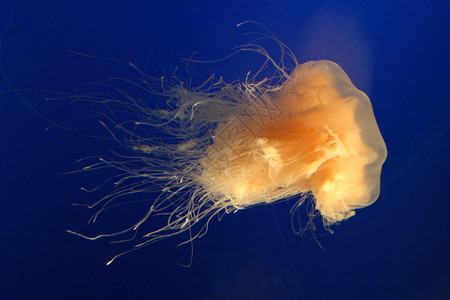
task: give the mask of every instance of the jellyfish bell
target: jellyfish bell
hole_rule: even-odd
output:
[[[376,123],[369,98],[355,87],[342,69],[331,61],[322,60],[308,62],[296,67],[291,76],[274,95],[262,95],[264,99],[246,102],[239,113],[217,127],[214,142],[208,148],[202,163],[204,169],[202,182],[211,193],[226,195],[228,205],[240,208],[262,203],[270,203],[296,195],[312,192],[315,200],[315,207],[326,221],[333,223],[353,216],[355,208],[363,208],[373,203],[378,197],[379,191],[381,166],[386,157],[386,148]]]
[[[164,227],[151,229],[131,251],[168,237],[189,231],[188,242],[205,234],[211,218],[255,206],[297,197],[296,209],[311,195],[315,210],[319,212],[326,226],[347,219],[355,214],[355,210],[372,204],[379,196],[381,167],[386,158],[387,150],[377,125],[369,98],[354,86],[343,70],[334,62],[323,60],[299,64],[290,50],[275,37],[269,36],[281,47],[282,61],[276,64],[262,46],[252,43],[242,46],[238,52],[249,51],[264,55],[267,59],[259,72],[243,81],[226,82],[211,76],[197,87],[190,87],[174,75],[158,79],[150,78],[131,65],[143,78],[142,83],[132,82],[132,86],[141,88],[152,97],[163,99],[166,104],[158,108],[152,107],[151,102],[132,96],[121,88],[115,89],[116,95],[86,93],[75,96],[76,100],[103,104],[107,107],[100,115],[106,120],[102,123],[114,139],[126,149],[126,153],[117,154],[117,160],[102,158],[85,167],[84,171],[113,168],[121,173],[114,175],[115,189],[89,208],[100,207],[91,220],[95,222],[102,211],[125,203],[128,196],[159,190],[160,194],[156,199],[148,199],[149,207],[133,225],[118,232],[91,237],[69,230],[69,232],[92,240],[104,237],[112,237],[131,232],[133,236],[156,215],[166,219]],[[274,77],[258,79],[258,73],[270,65],[275,69]],[[284,60],[289,58],[295,67],[290,72]],[[121,120],[117,112],[125,113],[127,119]],[[127,251],[114,257],[108,264],[118,257]]]

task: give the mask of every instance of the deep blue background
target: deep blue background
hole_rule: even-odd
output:
[[[36,110],[55,122],[75,120],[78,116],[89,115],[90,107],[44,100],[53,93],[38,90],[69,92],[82,83],[105,80],[110,76],[127,77],[128,70],[112,62],[88,59],[69,53],[67,49],[92,55],[132,62],[154,76],[167,75],[182,58],[198,52],[196,58],[205,60],[223,57],[242,41],[242,31],[234,26],[247,19],[263,23],[294,51],[300,62],[328,57],[340,64],[357,86],[367,92],[371,99],[380,129],[388,147],[388,157],[383,169],[381,195],[377,202],[334,228],[336,234],[318,235],[323,251],[311,237],[303,239],[291,232],[289,210],[292,203],[258,207],[212,221],[207,236],[194,242],[194,258],[191,268],[182,268],[176,264],[189,261],[190,247],[175,248],[182,238],[164,241],[123,257],[107,268],[104,263],[120,250],[127,249],[126,245],[111,245],[104,241],[90,242],[65,233],[67,228],[82,229],[90,211],[70,205],[76,202],[94,202],[100,195],[81,192],[79,187],[94,185],[102,180],[101,174],[90,173],[67,175],[61,173],[79,168],[74,162],[85,156],[107,153],[112,144],[88,136],[89,130],[44,129],[52,126],[28,107],[14,94],[4,77],[0,78],[0,185],[0,299],[446,299],[450,298],[449,251],[449,55],[449,8],[442,5],[445,1],[247,1],[190,1],[182,0],[148,1],[38,1],[4,0],[0,2],[0,30],[6,29],[12,12],[12,22],[1,44],[3,70],[11,83]],[[248,55],[211,66],[217,74],[223,74],[228,81],[243,77],[252,67],[252,57]],[[69,124],[71,128],[92,128],[80,120]],[[124,220],[133,210],[124,210]]]

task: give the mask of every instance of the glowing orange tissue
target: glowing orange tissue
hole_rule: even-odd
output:
[[[263,202],[269,203],[311,190],[315,198],[316,208],[328,222],[340,221],[355,214],[354,209],[366,207],[374,202],[379,195],[381,166],[385,160],[387,151],[375,119],[369,98],[354,86],[343,70],[334,62],[322,60],[308,62],[296,67],[291,76],[276,93],[248,103],[236,116],[230,116],[228,120],[218,125],[213,143],[208,147],[206,156],[202,161],[204,171],[201,178],[206,189],[212,193],[225,195],[231,205],[240,208]]]

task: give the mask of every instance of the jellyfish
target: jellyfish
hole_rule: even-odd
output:
[[[287,199],[297,199],[292,212],[309,199],[312,205],[312,216],[320,215],[324,225],[328,227],[354,216],[355,210],[370,206],[379,197],[381,169],[387,155],[386,146],[380,133],[368,95],[356,88],[341,67],[328,60],[311,61],[300,64],[288,47],[272,36],[281,48],[282,58],[277,61],[257,41],[241,46],[237,52],[249,51],[266,57],[264,65],[253,75],[247,74],[245,80],[228,83],[221,77],[211,76],[194,88],[175,76],[151,78],[131,65],[143,78],[139,83],[131,83],[145,91],[151,97],[160,99],[159,106],[116,88],[116,96],[89,93],[77,95],[76,100],[103,104],[107,108],[101,115],[104,119],[102,123],[109,133],[125,150],[114,159],[98,158],[82,170],[87,171],[108,167],[120,171],[114,178],[115,189],[89,208],[100,207],[90,220],[95,222],[99,214],[107,208],[117,207],[125,196],[159,190],[159,196],[148,200],[148,208],[133,225],[118,232],[90,237],[70,230],[68,231],[88,239],[117,236],[130,232],[135,236],[138,230],[156,216],[162,216],[166,219],[163,227],[153,229],[141,235],[142,241],[133,247],[132,251],[162,239],[189,231],[189,242],[205,234],[210,220],[215,216],[220,218],[227,214],[259,205],[275,203]],[[260,78],[262,73],[269,66],[273,68],[273,76]],[[128,115],[125,120],[118,121],[117,113]],[[287,59],[293,64],[287,68]],[[108,264],[118,257],[127,251],[114,257]]]

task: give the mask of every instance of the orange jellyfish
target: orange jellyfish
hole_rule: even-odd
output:
[[[120,171],[120,175],[115,176],[116,189],[91,207],[101,207],[93,217],[93,222],[105,208],[117,206],[124,196],[158,190],[162,193],[158,198],[148,200],[149,208],[132,226],[119,232],[91,237],[68,231],[89,239],[119,235],[129,232],[136,232],[155,215],[167,217],[165,225],[142,235],[142,240],[131,251],[161,239],[190,230],[190,240],[205,234],[210,218],[261,204],[273,203],[288,198],[297,197],[296,209],[310,196],[314,209],[319,212],[326,226],[345,220],[354,215],[356,209],[364,208],[375,202],[379,195],[381,169],[387,155],[386,147],[377,125],[369,98],[354,86],[347,75],[337,64],[327,60],[313,61],[299,64],[290,50],[275,38],[279,44],[285,57],[294,62],[294,67],[290,72],[283,59],[277,64],[260,45],[252,44],[242,46],[240,50],[261,53],[267,58],[266,65],[274,66],[275,76],[258,80],[259,72],[243,81],[227,83],[212,76],[197,88],[190,87],[175,77],[155,79],[144,76],[141,84],[133,83],[164,102],[158,108],[143,100],[117,89],[117,96],[93,96],[89,93],[76,97],[80,100],[104,103],[109,108],[102,114],[111,124],[103,123],[110,133],[127,150],[114,160],[102,158],[88,166],[84,170],[112,167]],[[116,111],[131,113],[135,120],[117,121]],[[194,225],[198,225],[198,231],[192,231]]]

